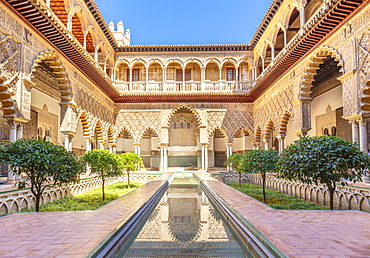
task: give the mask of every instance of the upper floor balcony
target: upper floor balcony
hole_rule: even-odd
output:
[[[164,58],[160,59],[140,58],[131,61],[121,58],[116,67],[114,77],[114,84],[118,92],[123,96],[143,95],[147,94],[152,95],[190,95],[199,96],[201,92],[207,95],[247,95],[253,86],[252,74],[252,70],[250,65],[242,55],[238,61],[229,59],[215,58],[206,60],[196,61],[195,56],[195,55],[182,60],[179,57],[177,60]]]
[[[193,92],[216,92],[223,93],[221,92],[236,93],[248,93],[253,86],[253,83],[250,81],[206,81],[202,82],[198,81],[188,81],[180,82],[176,81],[160,82],[153,81],[147,82],[130,82],[116,81],[115,85],[117,90],[122,94],[126,92],[169,92],[167,93],[186,92],[190,93]]]

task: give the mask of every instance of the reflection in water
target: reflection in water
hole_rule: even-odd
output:
[[[187,177],[183,178],[175,178],[171,185],[130,248],[123,257],[246,257],[243,251],[212,206],[208,201],[205,195],[192,177]]]

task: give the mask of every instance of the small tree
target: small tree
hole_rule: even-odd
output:
[[[20,139],[15,142],[9,143],[3,143],[0,149],[0,161],[9,165],[14,174],[19,175],[25,174],[27,178],[25,179],[31,183],[31,191],[35,198],[35,206],[36,212],[39,212],[41,195],[47,187],[61,185],[65,183],[78,182],[79,180],[79,174],[83,172],[85,167],[82,162],[79,161],[75,153],[67,151],[63,147],[44,140],[28,139]]]
[[[278,158],[277,152],[274,150],[253,150],[247,152],[244,164],[244,170],[250,173],[260,173],[262,178],[262,181],[263,199],[266,204],[265,183],[266,185],[266,173],[271,171],[275,171]]]
[[[92,172],[96,172],[98,176],[102,181],[102,200],[105,201],[105,181],[107,177],[117,176],[123,173],[119,165],[118,155],[110,152],[106,150],[94,149],[83,154],[82,159],[85,163],[90,165]]]
[[[127,175],[128,179],[128,188],[130,188],[130,172],[139,170],[144,167],[144,165],[142,159],[139,155],[132,153],[129,152],[125,153],[119,154],[119,157],[121,164],[122,169],[126,170]]]
[[[296,141],[285,150],[281,154],[280,160],[278,162],[278,170],[279,176],[291,180],[298,180],[304,183],[310,184],[315,183],[316,185],[320,183],[325,185],[329,191],[330,195],[330,209],[333,209],[333,200],[336,184],[340,182],[343,186],[348,183],[342,180],[361,181],[361,177],[365,174],[370,165],[370,160],[369,156],[360,150],[357,145],[341,138],[329,136],[320,136],[318,137],[305,137]]]
[[[246,156],[242,154],[233,154],[231,155],[230,155],[224,164],[225,167],[231,165],[233,169],[235,169],[238,174],[238,177],[239,187],[241,187],[241,177],[243,170],[243,166],[245,159]]]

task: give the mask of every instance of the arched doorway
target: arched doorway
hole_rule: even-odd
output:
[[[174,113],[170,121],[169,136],[168,159],[168,167],[188,167],[197,166],[201,163],[198,161],[199,151],[199,132],[198,123],[196,118],[194,114],[189,110],[185,108],[181,108]]]
[[[341,68],[338,64],[340,62],[333,57],[327,56],[320,65],[318,70],[316,70],[316,74],[312,83],[311,94],[312,99],[311,106],[311,130],[307,133],[312,136],[330,135],[331,136],[335,135],[348,140],[352,140],[351,128],[350,124],[342,118],[343,114],[342,88],[342,84],[337,78],[342,75]]]

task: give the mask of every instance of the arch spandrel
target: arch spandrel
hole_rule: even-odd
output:
[[[170,114],[167,117],[166,121],[166,125],[167,127],[170,126],[171,120],[174,114],[181,109],[185,109],[189,111],[194,114],[198,123],[198,126],[205,124],[201,117],[201,116],[198,111],[194,108],[186,104],[183,104],[171,110]]]

